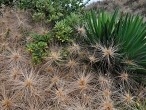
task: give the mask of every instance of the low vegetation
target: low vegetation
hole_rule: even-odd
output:
[[[0,110],[78,110],[145,110],[146,106],[146,55],[146,38],[145,40],[146,32],[146,24],[143,17],[138,15],[124,14],[120,10],[116,10],[113,12],[108,12],[104,10],[85,10],[85,5],[83,1],[75,0],[31,0],[9,0],[0,2],[1,7],[0,9],[1,13],[0,20],[0,71]]]

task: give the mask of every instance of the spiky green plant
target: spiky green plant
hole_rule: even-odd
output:
[[[95,11],[90,11],[92,12],[87,13],[85,17],[86,25],[86,29],[87,33],[86,40],[89,44],[95,45],[97,46],[90,50],[92,50],[96,53],[96,57],[100,59],[98,63],[95,64],[99,66],[104,70],[114,70],[124,68],[128,68],[136,70],[145,70],[146,62],[146,38],[145,40],[146,32],[146,24],[144,21],[143,23],[143,18],[139,16],[133,16],[128,14],[124,15],[116,10],[114,14],[111,14],[104,11],[99,12],[98,16]]]

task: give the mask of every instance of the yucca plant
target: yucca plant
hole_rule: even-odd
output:
[[[98,14],[94,11],[92,9],[92,11],[86,14],[85,16],[86,26],[85,25],[87,35],[86,40],[88,44],[92,44],[93,49],[89,49],[95,52],[94,53],[99,60],[99,62],[95,64],[98,65],[103,70],[108,70],[108,71],[123,69],[127,68],[131,70],[145,70],[146,62],[146,38],[145,40],[146,32],[146,24],[144,21],[143,23],[143,18],[139,16],[133,16],[128,14],[124,15],[116,10],[114,14],[111,14],[104,11],[99,12]],[[95,44],[96,46],[93,45]]]

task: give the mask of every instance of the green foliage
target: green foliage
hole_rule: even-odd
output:
[[[82,22],[81,17],[81,15],[73,13],[72,13],[64,19],[56,23],[56,24],[53,29],[53,31],[55,35],[55,37],[58,41],[65,42],[67,43],[72,41],[72,39],[73,41],[75,37],[74,37],[76,33],[74,27],[76,26],[74,25],[80,24],[81,20]]]
[[[43,40],[39,38],[43,38],[45,37],[41,35],[34,35],[33,38],[33,42],[32,42],[27,46],[29,51],[31,51],[32,55],[33,62],[37,63],[36,64],[41,62],[41,61],[48,51],[46,50],[47,46],[48,42],[49,43],[51,37],[53,39],[51,40],[56,40],[62,43],[67,43],[72,41],[75,34],[74,29],[74,25],[79,23],[80,21],[80,15],[77,13],[80,13],[84,6],[85,5],[82,0],[78,1],[80,0],[19,0],[19,1],[17,5],[22,9],[31,9],[33,13],[33,19],[36,21],[40,21],[51,22],[55,23],[55,25],[51,31],[52,32],[49,38],[44,39],[47,41],[41,41]],[[48,36],[47,34],[46,36]]]
[[[35,34],[32,35],[33,41],[34,42],[29,43],[27,46],[28,51],[30,51],[32,55],[32,60],[34,64],[38,64],[42,62],[43,58],[43,57],[47,56],[48,43],[52,40],[51,39],[50,34],[41,35]]]
[[[74,13],[70,13],[72,14],[66,17],[66,18],[62,20],[57,22],[53,28],[54,29],[50,30],[49,34],[42,35],[38,35],[36,34],[32,36],[33,41],[30,43],[29,43],[27,47],[28,49],[32,54],[32,58],[34,63],[36,64],[41,63],[41,62],[43,59],[43,57],[47,55],[48,50],[46,49],[49,44],[49,43],[51,40],[55,40],[55,41],[63,43],[68,43],[75,39],[74,38],[75,34],[76,34],[74,28],[74,24],[78,24],[81,20],[80,19],[80,15]]]
[[[68,55],[69,57],[69,52],[65,46],[62,50],[61,54],[62,58],[66,59],[67,57]]]
[[[2,4],[7,5],[12,5],[15,0],[0,0],[0,7]]]
[[[66,24],[72,27],[75,27],[75,25],[80,25],[82,22],[83,21],[82,16],[81,14],[71,13],[71,14],[67,16],[64,20],[65,24]]]
[[[49,43],[50,42],[52,38],[51,37],[51,32],[49,32],[43,35],[34,34],[32,35],[33,41],[34,42],[39,43],[37,42],[41,42],[40,41]]]
[[[33,13],[33,18],[38,21],[41,20],[45,20],[47,22],[53,22],[60,21],[60,20],[65,18],[66,16],[70,15],[71,12],[81,12],[81,11],[85,5],[84,3],[83,5],[83,0],[19,0],[18,5],[21,9],[32,9]]]
[[[146,108],[146,100],[142,101],[139,101],[136,105],[136,106],[135,110],[145,110]]]
[[[36,12],[35,12],[32,17],[34,18],[32,19],[38,22],[42,20],[45,20],[45,14],[44,13]]]
[[[85,18],[87,23],[86,25],[87,37],[86,41],[89,43],[96,44],[94,43],[101,44],[106,50],[107,51],[108,49],[107,55],[109,51],[109,49],[112,51],[112,55],[110,55],[109,54],[108,59],[104,59],[105,63],[105,66],[106,64],[108,69],[109,65],[111,68],[115,70],[117,66],[124,67],[129,67],[130,69],[141,70],[145,70],[146,62],[146,41],[145,37],[146,35],[146,23],[144,23],[142,18],[138,16],[132,16],[128,14],[125,16],[121,14],[116,11],[115,12],[113,15],[103,11],[98,14],[94,11],[88,13]],[[98,48],[97,50],[100,54],[100,50],[101,52],[103,48]],[[102,59],[100,63],[104,63]],[[109,63],[110,61],[110,65]]]
[[[70,26],[65,24],[64,20],[59,22],[55,25],[54,29],[55,35],[55,36],[57,39],[58,40],[62,42],[67,42],[71,41],[70,36],[71,38],[72,28]]]

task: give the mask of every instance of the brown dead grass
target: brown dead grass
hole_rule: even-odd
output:
[[[35,33],[42,34],[48,30],[47,26],[43,23],[42,22],[36,23],[32,20],[32,15],[30,11],[16,10],[13,9],[8,7],[4,7],[6,8],[1,9],[2,15],[0,17],[0,36],[3,37],[3,35],[4,35],[9,32],[9,36],[11,36],[11,39],[9,40],[16,40],[18,41],[23,39],[24,40],[25,40],[29,39],[28,33],[32,33],[31,32]]]
[[[95,3],[91,4],[86,8],[89,9],[94,9],[98,10],[100,9],[104,9],[110,12],[114,11],[117,7],[120,11],[128,13],[141,15],[146,17],[146,0],[102,0],[104,1],[93,2]]]

